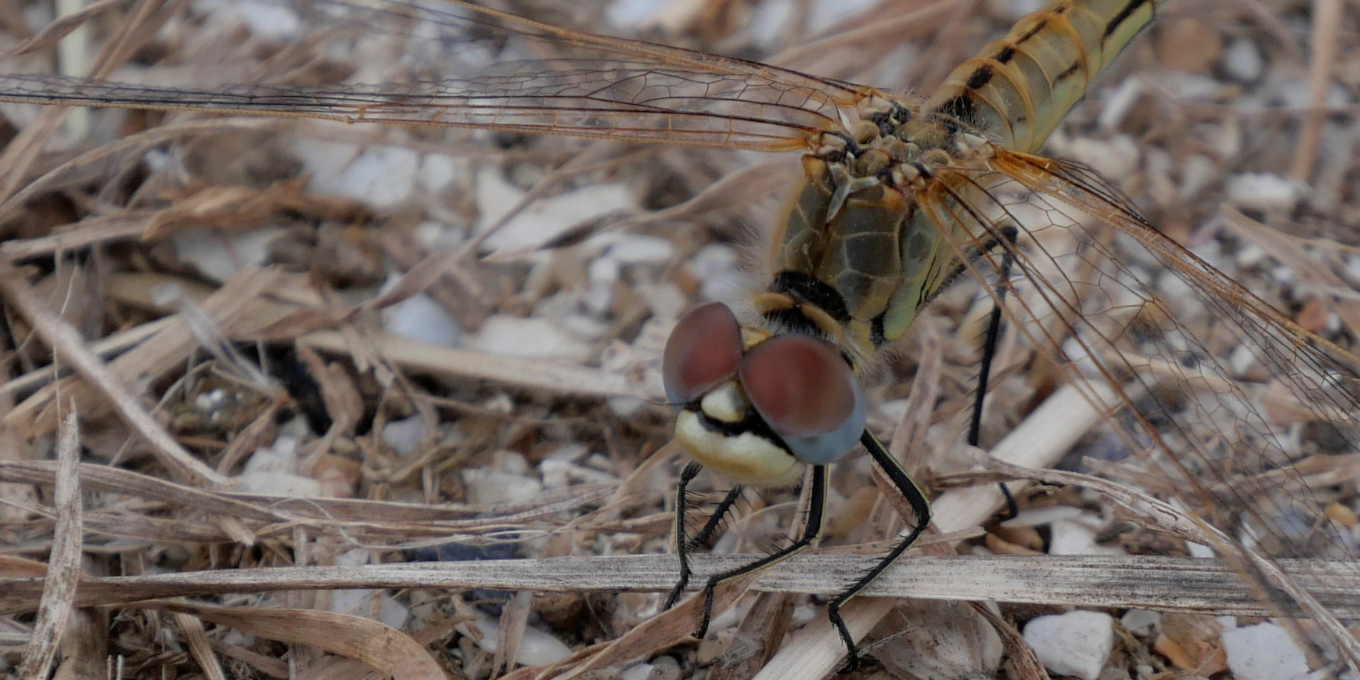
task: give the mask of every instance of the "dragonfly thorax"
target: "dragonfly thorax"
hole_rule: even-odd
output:
[[[804,182],[791,194],[774,238],[771,286],[754,300],[755,307],[776,332],[794,332],[825,338],[842,349],[859,370],[886,345],[901,336],[919,308],[957,272],[957,258],[943,233],[933,226],[921,205],[964,169],[984,169],[994,150],[990,142],[966,129],[957,120],[940,114],[912,114],[901,106],[886,119],[877,114],[850,125],[841,134],[842,145],[824,144],[832,152],[811,154],[803,159]]]

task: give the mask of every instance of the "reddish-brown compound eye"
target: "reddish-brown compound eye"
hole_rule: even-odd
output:
[[[762,342],[747,353],[739,368],[741,383],[752,404],[763,419],[784,441],[794,456],[804,463],[823,464],[835,461],[850,451],[861,436],[865,423],[865,400],[858,380],[835,346],[820,339],[797,335],[781,335]]]
[[[663,381],[668,398],[676,404],[692,402],[735,375],[742,358],[743,346],[740,327],[735,317],[728,307],[721,303],[709,303],[694,309],[681,318],[668,338],[663,355]]]

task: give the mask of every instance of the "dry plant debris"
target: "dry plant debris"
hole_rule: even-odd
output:
[[[676,576],[671,540],[677,456],[656,368],[669,326],[695,301],[736,298],[760,285],[761,240],[797,167],[796,158],[405,126],[385,127],[137,111],[79,112],[0,104],[4,404],[0,443],[0,669],[9,677],[114,677],[819,678],[835,667],[842,649],[815,605],[863,570],[902,523],[862,458],[835,470],[831,530],[821,550],[719,591],[719,617],[705,641],[686,639],[699,617],[696,599],[660,616],[659,603]],[[1093,666],[1099,678],[1286,677],[1275,663],[1334,670],[1340,660],[1304,656],[1224,564],[1184,559],[1201,517],[1160,501],[1180,491],[1127,459],[1090,393],[1081,394],[1014,331],[1002,341],[981,444],[1005,464],[986,465],[962,447],[989,297],[965,279],[942,294],[871,380],[871,424],[936,492],[937,531],[845,613],[881,666],[863,677],[1040,678],[1050,650],[1016,628],[1081,607],[1112,614],[1113,651]],[[1171,2],[1055,133],[1045,153],[1087,163],[1114,182],[1159,229],[1313,331],[1353,348],[1359,322],[1360,238],[1357,16],[1337,0]],[[47,3],[0,3],[0,71],[77,73],[161,85],[407,81],[448,75],[437,44],[411,51],[413,36],[309,25],[270,2],[107,2],[55,22]],[[775,0],[576,3],[530,0],[501,4],[538,20],[752,58],[895,91],[930,92],[950,69],[1034,7],[1028,2]],[[1282,392],[1249,388],[1259,409],[1315,456],[1240,483],[1308,485],[1335,524],[1355,529],[1357,453]],[[777,545],[797,511],[796,492],[749,493],[715,553],[749,553]],[[1354,620],[1360,579],[1285,563],[1324,610]],[[995,479],[1035,481],[1016,520],[982,533],[1000,499]],[[1273,376],[1243,355],[1233,377],[1259,387]],[[1215,342],[1212,314],[1178,307],[1201,336]],[[1180,302],[1173,278],[1137,261],[1169,302]],[[721,554],[697,562],[707,572],[739,558]],[[1233,649],[1281,650],[1247,663]],[[1323,615],[1294,630],[1319,636]],[[701,477],[713,501],[723,484]],[[1000,600],[976,609],[951,600]]]

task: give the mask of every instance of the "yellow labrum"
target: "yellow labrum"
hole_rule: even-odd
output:
[[[1020,20],[1004,38],[989,44],[977,56],[956,67],[923,109],[956,117],[1005,148],[1028,153],[1036,152],[1071,107],[1085,95],[1092,81],[1152,19],[1159,0],[1059,0]]]

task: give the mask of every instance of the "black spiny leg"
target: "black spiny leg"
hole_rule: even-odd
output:
[[[825,465],[813,466],[810,494],[810,506],[802,536],[795,542],[758,560],[742,566],[710,577],[703,590],[704,602],[702,625],[695,633],[695,637],[702,639],[706,633],[712,617],[712,606],[716,587],[726,581],[736,578],[767,568],[804,550],[817,538],[824,526],[828,478]]]
[[[734,505],[741,495],[744,489],[741,485],[735,485],[727,493],[715,509],[699,532],[689,540],[689,547],[691,552],[700,548],[708,546],[721,526],[724,518],[732,509]]]
[[[848,659],[841,672],[852,672],[858,669],[860,663],[858,648],[839,611],[844,604],[869,585],[889,567],[918,540],[930,522],[931,514],[929,502],[919,487],[870,431],[866,429],[860,440],[875,462],[907,501],[916,517],[911,531],[904,537],[870,570],[852,585],[833,599],[828,605],[828,617],[837,630],[848,651]]]
[[[691,540],[686,538],[687,486],[698,474],[703,467],[697,462],[690,462],[684,469],[678,482],[676,502],[677,513],[676,526],[677,553],[680,563],[680,577],[667,599],[663,609],[669,609],[677,603],[692,576],[690,561],[690,553],[709,542],[743,491],[740,485],[734,486],[723,499],[698,533]]]
[[[1014,226],[1006,226],[999,230],[1000,239],[1004,241],[1000,270],[1000,281],[995,290],[995,305],[990,315],[983,346],[972,417],[966,442],[973,447],[978,447],[985,397],[987,393],[991,369],[997,349],[1002,321],[1002,306],[1008,288],[1007,284],[1014,261],[1013,249],[1016,243],[1018,232]],[[1006,513],[1001,521],[1012,519],[1017,516],[1019,511],[1017,502],[1004,482],[999,484],[1006,504]]]

